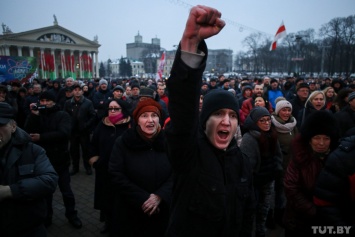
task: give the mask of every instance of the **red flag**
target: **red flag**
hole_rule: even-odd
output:
[[[270,47],[270,51],[275,50],[276,48],[277,40],[278,40],[286,36],[287,35],[285,26],[283,22],[282,20],[282,22],[276,33],[273,41]]]
[[[157,81],[162,78],[164,70],[165,60],[165,50],[162,54],[160,61],[160,63],[158,69],[157,75],[156,77],[156,81]]]

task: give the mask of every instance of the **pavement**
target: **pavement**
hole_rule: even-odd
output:
[[[94,209],[94,197],[95,171],[93,168],[93,174],[88,176],[85,172],[85,168],[81,167],[79,173],[71,177],[71,186],[76,199],[76,208],[78,212],[78,216],[81,220],[83,224],[81,229],[73,228],[65,216],[65,209],[60,191],[58,186],[53,198],[53,216],[52,225],[47,228],[48,237],[104,237],[109,235],[107,234],[100,234],[100,228],[104,225],[99,220],[99,211]],[[284,232],[282,228],[278,227],[273,230],[268,230],[266,237],[284,237]]]
[[[65,209],[62,197],[58,187],[54,194],[53,201],[53,216],[52,225],[47,228],[48,237],[78,237],[82,236],[89,237],[104,237],[109,235],[100,234],[100,228],[104,225],[99,220],[99,211],[94,209],[94,190],[95,172],[91,175],[87,175],[84,168],[82,166],[80,170],[75,176],[71,176],[71,186],[75,196],[76,202],[76,208],[78,212],[78,216],[81,220],[83,225],[81,229],[77,229],[72,227],[65,216]]]

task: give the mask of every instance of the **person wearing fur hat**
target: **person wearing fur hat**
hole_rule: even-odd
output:
[[[58,185],[62,194],[65,210],[65,215],[71,225],[78,229],[82,227],[82,223],[77,214],[77,210],[75,210],[75,198],[70,183],[70,177],[69,168],[70,164],[69,143],[70,134],[71,134],[72,121],[68,113],[61,110],[60,106],[55,101],[55,94],[45,91],[39,95],[40,103],[31,103],[31,114],[28,116],[24,127],[25,131],[29,133],[32,141],[44,148],[49,159],[59,177]],[[53,194],[47,197],[47,206],[48,210],[45,224],[48,226],[52,224],[53,209],[52,204]]]
[[[105,104],[105,109],[106,111],[105,116],[98,124],[93,133],[89,151],[89,156],[91,157],[89,160],[90,165],[95,169],[95,180],[94,203],[94,208],[100,211],[100,220],[106,222],[100,231],[102,233],[110,232],[113,227],[112,223],[114,202],[114,195],[112,191],[112,188],[108,171],[108,164],[112,149],[116,139],[125,131],[130,127],[131,123],[130,106],[126,101],[119,99],[110,99]]]
[[[329,156],[325,164],[325,166],[320,173],[316,184],[313,201],[317,207],[317,215],[322,221],[323,225],[346,228],[343,236],[355,236],[355,228],[354,224],[355,216],[355,199],[353,190],[355,186],[355,179],[353,178],[355,174],[355,126],[346,132],[341,140],[339,145]]]
[[[162,113],[162,108],[158,102],[150,98],[139,101],[133,113],[134,125],[128,129],[116,140],[111,153],[108,170],[112,178],[112,189],[117,190],[116,203],[118,207],[115,211],[115,218],[113,222],[118,224],[117,231],[113,230],[115,236],[164,236],[169,216],[169,208],[172,190],[172,183],[171,166],[167,154],[165,144],[165,135],[160,125],[160,121]]]
[[[313,201],[313,195],[316,181],[320,172],[323,168],[328,156],[337,146],[339,137],[338,134],[339,127],[333,114],[323,110],[317,110],[308,116],[301,128],[299,133],[292,142],[292,157],[286,171],[284,181],[284,187],[287,200],[285,211],[284,220],[285,230],[286,236],[311,236],[312,232],[311,226],[321,225],[316,217],[316,207]]]
[[[170,121],[165,128],[167,138],[168,150],[173,169],[174,185],[170,219],[166,236],[184,237],[189,236],[212,236],[217,237],[251,235],[253,223],[252,219],[254,204],[254,197],[252,185],[251,168],[248,159],[243,157],[234,137],[238,126],[238,104],[235,97],[230,92],[220,89],[212,90],[204,96],[201,112],[199,113],[200,90],[208,52],[204,39],[219,33],[225,24],[218,10],[205,6],[198,6],[192,7],[183,35],[176,53],[170,77],[166,84],[169,91],[169,107]]]
[[[245,121],[244,126],[246,132],[243,136],[240,148],[243,153],[250,160],[252,167],[254,178],[254,188],[257,196],[256,217],[256,225],[255,236],[265,236],[266,232],[266,220],[270,207],[273,188],[274,180],[280,178],[282,171],[282,156],[276,130],[272,127],[271,116],[269,112],[265,107],[257,106],[251,110]]]

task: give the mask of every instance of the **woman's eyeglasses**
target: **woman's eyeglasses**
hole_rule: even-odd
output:
[[[270,123],[271,123],[271,119],[260,119],[259,122],[263,124]]]
[[[109,107],[108,110],[109,111],[114,111],[115,112],[123,110],[120,108],[113,108]]]

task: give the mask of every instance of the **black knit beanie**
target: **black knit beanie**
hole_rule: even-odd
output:
[[[39,97],[40,100],[44,99],[54,101],[54,102],[56,101],[55,96],[54,94],[48,91],[45,91],[41,93]]]
[[[230,109],[236,112],[239,122],[239,108],[238,103],[236,99],[231,92],[223,90],[217,89],[211,91],[204,96],[202,108],[200,115],[200,121],[202,126],[204,127],[206,122],[211,114],[216,111],[220,109]]]

